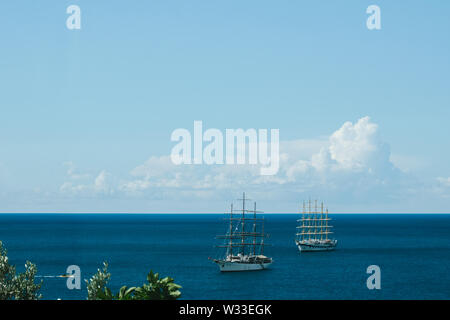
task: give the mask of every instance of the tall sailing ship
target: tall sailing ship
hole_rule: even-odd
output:
[[[245,193],[243,193],[242,202],[242,209],[234,211],[232,203],[229,218],[225,218],[229,223],[227,234],[216,236],[220,239],[224,239],[224,244],[216,247],[226,248],[226,252],[224,257],[220,259],[212,259],[219,267],[221,272],[238,271],[254,271],[267,269],[272,263],[273,259],[264,255],[264,248],[266,245],[263,240],[267,236],[264,232],[264,218],[257,218],[257,213],[263,213],[256,210],[256,201],[252,210],[246,208],[246,202],[250,200],[245,198]]]
[[[302,218],[297,220],[299,223],[297,227],[297,230],[295,242],[301,252],[316,251],[327,251],[334,250],[337,244],[337,240],[329,238],[329,235],[333,233],[329,230],[333,227],[329,223],[330,219],[328,215],[328,208],[324,210],[323,201],[318,209],[317,199],[314,203],[314,207],[313,207],[310,199],[307,206],[303,201],[303,207]]]

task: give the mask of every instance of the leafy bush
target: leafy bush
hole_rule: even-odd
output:
[[[125,286],[121,287],[118,293],[114,294],[107,285],[112,275],[108,271],[108,264],[104,261],[102,269],[98,269],[96,274],[93,275],[90,280],[85,280],[87,287],[87,300],[177,300],[181,295],[180,290],[181,286],[175,283],[171,277],[160,278],[158,273],[154,273],[150,271],[147,277],[147,282],[140,287],[129,287]],[[37,266],[27,260],[25,266],[25,272],[16,274],[16,270],[15,266],[9,264],[6,250],[0,240],[0,300],[37,300],[43,298],[39,291],[43,282],[35,283],[35,278],[37,271]]]
[[[108,264],[104,261],[102,270],[98,269],[97,273],[89,280],[85,280],[87,287],[88,296],[87,299],[90,300],[108,300],[99,298],[101,295],[103,298],[103,293],[105,293],[106,285],[110,279],[111,275],[108,272]]]
[[[25,265],[25,272],[23,273],[16,274],[16,270],[15,266],[9,264],[7,255],[7,251],[3,246],[2,242],[0,240],[0,300],[37,300],[43,297],[38,293],[42,285],[42,281],[39,283],[35,283],[35,278],[37,271],[37,266],[30,262],[28,260]]]
[[[167,277],[161,279],[158,273],[154,274],[151,270],[147,277],[148,283],[144,283],[141,287],[130,287],[124,286],[120,288],[119,292],[115,294],[106,286],[111,276],[107,269],[109,265],[105,262],[102,270],[98,269],[97,273],[89,280],[86,280],[88,295],[88,300],[176,300],[181,296],[180,285],[174,283],[174,279]]]
[[[178,299],[181,295],[180,288],[183,288],[179,285],[174,283],[174,278],[167,277],[160,279],[158,273],[154,274],[151,270],[147,277],[148,284],[143,284],[143,286],[135,289],[135,293],[134,298],[138,300],[174,300]]]

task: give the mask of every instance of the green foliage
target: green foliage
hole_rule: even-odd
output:
[[[97,273],[88,282],[87,280],[88,300],[173,300],[177,299],[181,296],[180,285],[174,283],[174,279],[167,277],[160,279],[158,273],[154,274],[151,270],[147,277],[148,283],[144,283],[142,287],[130,287],[124,286],[120,288],[119,292],[115,294],[106,286],[111,276],[107,269],[108,265],[105,261],[103,270],[98,269]]]
[[[179,285],[174,283],[174,279],[167,277],[160,279],[158,273],[154,274],[151,270],[147,277],[148,284],[144,284],[142,287],[136,288],[135,293],[135,299],[140,300],[174,300],[178,299],[181,295],[180,288],[183,288]]]
[[[126,286],[122,286],[124,287],[121,287],[118,293],[114,295],[110,289],[106,287],[102,290],[97,292],[97,296],[95,300],[134,300],[133,293],[135,291],[135,287],[127,288]]]
[[[42,298],[42,295],[38,294],[43,282],[42,279],[40,283],[35,284],[35,277],[37,272],[37,268],[35,264],[34,264],[29,261],[27,261],[25,265],[25,272],[17,275],[15,283],[16,283],[16,293],[15,300],[37,300]]]
[[[116,300],[130,300],[134,299],[133,294],[136,288],[134,287],[128,288],[125,286],[123,286],[119,291],[118,295],[116,296]]]
[[[89,280],[85,280],[87,287],[88,296],[87,299],[90,300],[109,300],[105,298],[108,297],[108,290],[110,290],[106,288],[106,283],[107,284],[111,276],[108,272],[108,263],[104,261],[102,270],[98,269],[96,274]]]
[[[0,300],[8,300],[14,298],[14,288],[13,284],[15,276],[16,270],[15,272],[15,267],[9,264],[6,250],[3,246],[2,242],[0,240]]]
[[[35,283],[35,278],[37,271],[37,266],[30,262],[28,260],[25,265],[25,272],[23,273],[16,274],[16,270],[15,266],[9,264],[7,255],[7,251],[3,246],[2,242],[0,240],[0,300],[37,300],[43,297],[38,293],[42,285],[42,281],[39,283]]]
[[[147,282],[140,287],[129,287],[125,286],[121,287],[118,293],[114,294],[107,285],[112,275],[108,271],[108,264],[104,261],[102,269],[98,269],[96,274],[92,276],[90,280],[85,280],[87,286],[88,300],[176,300],[181,296],[180,285],[174,283],[174,279],[167,277],[161,279],[157,273],[150,272],[147,277]],[[42,283],[35,283],[37,268],[33,263],[27,261],[25,265],[25,272],[17,274],[15,266],[9,264],[6,250],[0,240],[0,300],[35,300],[43,298],[39,293]]]

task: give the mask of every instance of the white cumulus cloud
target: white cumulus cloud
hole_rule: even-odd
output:
[[[115,191],[115,184],[113,176],[109,173],[104,170],[100,171],[100,172],[97,176],[93,177],[89,174],[85,173],[81,173],[77,170],[72,162],[67,162],[63,164],[69,167],[67,174],[67,180],[60,187],[60,192],[67,195],[81,195],[85,196],[102,195],[112,195]]]
[[[61,186],[60,191],[65,194],[80,195],[127,197],[149,200],[192,201],[219,199],[229,199],[243,191],[251,192],[255,197],[280,201],[298,201],[310,197],[321,197],[346,208],[346,204],[375,207],[380,203],[399,203],[403,200],[426,197],[427,192],[441,195],[450,194],[450,178],[438,178],[434,186],[428,187],[410,174],[402,171],[392,163],[389,144],[381,139],[379,126],[368,117],[363,117],[353,123],[346,122],[329,136],[313,140],[280,141],[280,168],[277,174],[272,176],[261,176],[258,165],[176,165],[172,163],[170,156],[152,156],[147,161],[131,170],[129,176],[119,180],[102,169],[96,176],[79,172],[72,163],[68,164],[67,181]]]
[[[390,152],[389,145],[380,139],[378,126],[365,116],[355,123],[347,122],[326,139],[285,141],[280,144],[280,169],[277,175],[269,176],[260,176],[258,167],[253,165],[174,165],[169,156],[153,157],[130,172],[134,179],[120,183],[119,189],[129,194],[159,194],[162,190],[167,194],[175,194],[183,191],[192,194],[202,194],[206,191],[219,193],[224,192],[238,192],[248,189],[274,195],[287,194],[291,195],[318,194],[334,194],[336,198],[343,196],[348,199],[354,197],[366,201],[374,195],[383,195],[389,198],[399,194],[398,188],[407,183],[407,177],[390,162]]]

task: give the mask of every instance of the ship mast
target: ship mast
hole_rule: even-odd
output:
[[[318,220],[317,214],[318,216],[317,200],[315,200],[314,207],[314,240],[317,240],[317,218]]]
[[[257,245],[261,247],[260,252],[263,252],[264,242],[264,218],[257,218],[256,213],[262,213],[262,211],[256,211],[256,202],[254,202],[254,210],[246,209],[246,201],[251,200],[245,197],[247,196],[243,192],[243,198],[237,200],[242,201],[242,210],[238,210],[240,214],[234,214],[233,202],[231,208],[229,218],[226,218],[227,222],[229,220],[228,232],[224,235],[219,235],[215,238],[222,239],[227,239],[223,244],[216,247],[227,248],[227,256],[233,257],[234,251],[243,255],[256,255],[257,249]],[[261,231],[258,231],[259,220],[261,223]],[[253,221],[253,227],[250,223],[246,223],[246,220]],[[247,213],[253,213],[253,216],[245,215]],[[258,237],[262,238],[259,243]],[[232,222],[236,220],[236,224]],[[238,248],[235,250],[232,248]]]
[[[323,240],[323,200],[321,203],[320,223],[320,240]]]
[[[309,227],[308,230],[308,239],[311,240],[311,230],[312,225],[311,216],[312,216],[311,211],[311,199],[309,199],[308,204],[309,205],[308,212]]]
[[[304,240],[305,236],[305,218],[306,206],[305,201],[303,201],[303,205],[302,220],[301,238],[302,242]]]
[[[242,243],[241,251],[242,255],[245,255],[245,245],[244,247],[245,241],[245,193],[244,191],[242,202],[243,200],[242,209],[242,219],[241,224],[242,228],[241,235],[241,245]]]
[[[329,239],[328,235],[334,233],[329,230],[333,227],[327,222],[331,220],[328,215],[328,208],[325,209],[325,206],[323,201],[320,202],[320,207],[318,200],[314,200],[314,205],[310,198],[307,203],[303,200],[303,208],[302,215],[301,219],[296,220],[301,223],[296,228],[302,231],[296,233],[297,240],[304,241],[324,241]]]
[[[230,217],[229,234],[229,254],[232,258],[233,256],[233,245],[232,241],[233,227],[232,220],[233,222],[233,203],[231,203]]]
[[[264,232],[264,219],[263,217],[262,224],[261,239],[261,243],[260,254],[263,255],[264,251],[264,235],[265,237]]]
[[[256,202],[254,202],[254,215],[253,232],[253,254],[255,257],[256,249]]]

